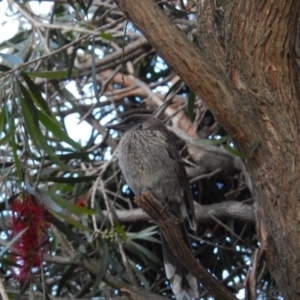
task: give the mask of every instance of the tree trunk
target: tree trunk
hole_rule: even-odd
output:
[[[144,0],[116,0],[117,4],[126,15],[141,31],[165,61],[208,106],[222,125],[235,137],[236,145],[248,156],[247,167],[252,180],[254,197],[258,207],[258,222],[264,228],[267,265],[285,299],[300,299],[300,237],[300,168],[298,162],[300,158],[299,137],[300,113],[297,66],[295,56],[296,31],[300,4],[299,0],[276,0],[227,1],[224,7],[215,7],[211,4],[218,1],[199,1],[203,5],[200,9],[201,25],[197,37],[200,48],[192,44],[183,32],[174,25],[154,1]],[[259,146],[251,156],[250,148],[259,140]],[[214,23],[217,17],[219,22]]]

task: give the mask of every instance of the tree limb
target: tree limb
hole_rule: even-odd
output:
[[[195,202],[194,201],[196,220],[198,224],[206,225],[214,223],[214,218],[224,221],[227,220],[231,220],[231,219],[243,222],[248,222],[254,225],[255,221],[254,207],[237,201],[224,201],[224,202],[212,204],[213,205],[201,205]],[[151,219],[142,209],[138,208],[137,209],[127,210],[114,210],[120,222],[124,223],[143,222]],[[103,214],[106,215],[107,211],[103,210]]]
[[[231,299],[229,300],[236,299],[229,290],[207,271],[200,262],[197,261],[191,250],[187,247],[183,241],[184,240],[181,233],[178,219],[173,215],[170,212],[167,208],[163,206],[161,201],[157,200],[150,192],[146,191],[139,196],[135,198],[135,202],[158,224],[172,249],[177,257],[186,268],[200,281],[210,294],[216,298],[221,300]]]

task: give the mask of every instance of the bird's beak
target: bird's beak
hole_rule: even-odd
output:
[[[124,129],[124,125],[119,123],[115,123],[117,124],[109,124],[105,125],[105,128],[108,129],[113,129],[119,131],[123,131]]]

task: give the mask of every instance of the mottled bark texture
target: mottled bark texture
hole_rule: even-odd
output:
[[[254,154],[247,161],[247,167],[252,180],[254,197],[262,214],[258,214],[259,224],[264,224],[267,244],[266,259],[269,270],[276,281],[285,299],[300,299],[300,188],[300,155],[299,138],[300,108],[295,49],[296,31],[300,4],[300,0],[273,0],[201,1],[201,24],[198,34],[199,48],[190,42],[184,33],[173,24],[153,0],[116,0],[117,4],[130,20],[138,27],[158,53],[168,64],[209,107],[223,126],[236,137],[236,143],[243,153],[249,154],[251,146],[257,141],[262,141]],[[220,7],[213,7],[217,3]]]

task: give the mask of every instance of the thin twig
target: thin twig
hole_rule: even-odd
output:
[[[2,277],[0,274],[0,295],[1,295],[3,300],[9,300],[9,298],[5,290],[5,288],[2,281]]]
[[[191,179],[190,182],[191,183],[192,183],[204,178],[209,178],[219,173],[222,169],[220,167],[215,170],[211,172],[206,174],[202,174]]]

